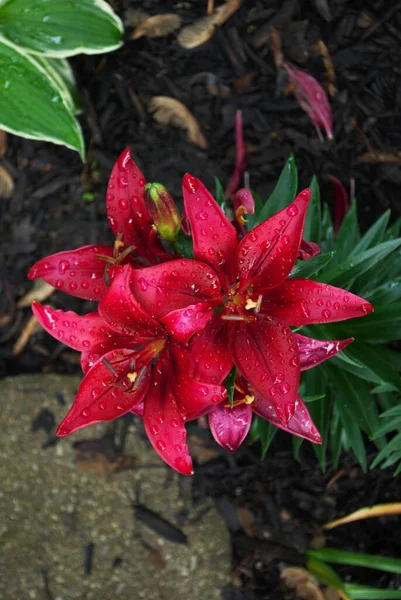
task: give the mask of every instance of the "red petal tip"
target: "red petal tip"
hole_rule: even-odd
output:
[[[195,193],[198,189],[199,185],[199,180],[195,177],[192,175],[188,173],[186,173],[183,178],[183,184],[187,190],[191,193]]]

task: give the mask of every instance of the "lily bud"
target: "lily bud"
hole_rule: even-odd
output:
[[[171,196],[163,185],[158,183],[147,183],[144,188],[144,197],[147,209],[156,229],[161,237],[171,242],[174,242],[180,229],[181,221],[179,213],[174,201]]]

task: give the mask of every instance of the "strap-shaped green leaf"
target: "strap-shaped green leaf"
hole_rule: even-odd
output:
[[[332,259],[336,252],[329,252],[324,254],[320,254],[314,257],[307,261],[298,261],[294,266],[291,272],[290,277],[302,278],[309,278],[317,273],[327,265]]]
[[[260,212],[257,225],[287,206],[293,201],[296,195],[298,183],[298,176],[294,156],[291,154],[272,193]]]
[[[66,92],[64,88],[58,88],[55,81],[37,60],[0,37],[0,128],[23,137],[53,142],[57,144],[63,144],[79,152],[83,158],[84,152],[84,145],[81,128],[71,112],[71,106],[66,97]]]
[[[322,218],[322,214],[320,196],[320,190],[319,185],[315,176],[313,176],[310,184],[311,192],[311,198],[306,217],[303,236],[306,240],[315,242],[320,244],[321,238]]]
[[[122,45],[121,38],[123,27],[121,21],[113,11],[108,3],[103,0],[3,0],[0,4],[0,34],[12,43],[33,53],[56,57],[66,57],[81,53],[92,54],[107,52],[115,49]]]

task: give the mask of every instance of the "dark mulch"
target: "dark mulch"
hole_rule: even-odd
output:
[[[332,203],[332,190],[326,175],[336,175],[348,188],[353,177],[364,227],[386,208],[392,208],[394,217],[401,215],[400,191],[401,169],[395,162],[360,163],[365,152],[394,154],[401,149],[401,82],[400,73],[401,3],[382,0],[331,0],[257,0],[246,3],[207,44],[193,51],[183,50],[174,37],[128,41],[122,49],[109,55],[75,58],[72,62],[77,75],[84,109],[81,120],[87,142],[88,162],[83,166],[76,154],[60,147],[10,137],[5,163],[15,177],[16,189],[12,199],[0,201],[0,375],[42,370],[72,373],[79,368],[73,355],[44,333],[36,333],[18,356],[13,356],[13,346],[29,317],[29,309],[19,309],[15,304],[32,286],[24,277],[31,264],[44,255],[89,243],[112,241],[105,219],[104,193],[110,168],[120,151],[128,144],[148,179],[163,182],[178,199],[182,173],[192,171],[212,187],[215,174],[226,184],[232,168],[234,152],[233,116],[239,107],[243,112],[251,185],[266,198],[291,150],[295,153],[300,172],[300,185],[307,185],[313,173],[319,177],[325,199]],[[229,512],[228,503],[246,505],[256,516],[264,543],[245,538],[241,528],[233,532],[236,581],[241,581],[245,588],[227,591],[226,599],[291,598],[279,582],[275,552],[266,541],[279,540],[301,551],[318,532],[318,523],[366,504],[400,498],[401,488],[389,473],[374,472],[365,477],[350,459],[344,461],[342,477],[327,490],[332,471],[322,476],[310,460],[301,466],[294,462],[287,451],[274,446],[266,462],[260,463],[255,452],[246,448],[229,461],[225,456],[200,469],[195,481],[200,494],[218,497],[224,515]],[[317,40],[325,41],[335,68],[337,93],[332,100],[335,140],[321,144],[305,113],[300,110],[293,96],[285,96],[286,79],[275,68],[268,38],[271,24],[280,28],[285,58],[325,82],[324,61],[313,52]],[[331,545],[398,555],[401,548],[394,519],[342,528],[327,537]],[[209,144],[207,152],[189,143],[183,130],[157,125],[146,108],[150,98],[164,94],[182,101],[195,115]],[[153,13],[175,11],[188,23],[205,14],[206,0],[185,2],[116,0],[111,2],[125,20],[128,36],[134,7]],[[58,307],[85,313],[91,305],[57,292],[51,302]],[[363,572],[364,580],[380,585],[401,585],[392,577]]]

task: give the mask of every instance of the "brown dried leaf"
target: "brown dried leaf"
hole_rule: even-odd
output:
[[[11,175],[4,165],[0,164],[0,198],[10,198],[14,190],[14,183],[13,179]]]
[[[204,17],[185,27],[181,30],[177,38],[178,43],[183,47],[187,49],[191,49],[195,48],[209,40],[213,35],[216,27],[221,27],[241,6],[244,0],[227,0],[224,4],[218,7],[208,16]]]
[[[177,40],[180,46],[186,49],[193,49],[208,41],[213,35],[215,30],[215,26],[213,16],[207,16],[196,21],[190,25],[183,27],[177,36]]]
[[[103,454],[99,452],[77,452],[75,461],[78,468],[85,472],[113,473],[117,473],[121,471],[134,468],[138,462],[137,458],[133,456],[120,456],[115,461],[111,461]]]
[[[3,131],[5,130],[0,130],[0,158],[3,158],[7,150],[7,132]]]
[[[13,355],[18,356],[22,351],[28,342],[31,336],[42,328],[34,316],[32,315],[25,325],[19,337],[15,343],[13,347]]]
[[[242,4],[244,0],[228,0],[227,2],[215,9],[215,10],[212,16],[214,20],[215,25],[222,26],[234,13],[238,11]]]
[[[287,586],[296,590],[296,595],[305,600],[325,600],[317,582],[307,571],[301,568],[295,568],[287,568],[282,571],[281,576]]]
[[[238,519],[242,527],[246,534],[250,537],[254,537],[257,535],[258,531],[257,523],[255,515],[250,510],[245,507],[241,506],[237,506],[236,511]]]
[[[26,294],[18,301],[17,306],[20,308],[30,306],[33,301],[42,302],[52,295],[55,290],[55,288],[41,279],[37,279],[34,283],[30,291]]]
[[[357,159],[357,163],[362,164],[369,164],[388,163],[400,165],[401,163],[401,152],[381,152],[371,151],[364,154]]]
[[[160,14],[149,17],[140,23],[131,34],[130,39],[134,40],[144,36],[152,38],[153,37],[159,37],[166,36],[180,27],[182,21],[179,15],[172,13],[167,13],[163,14]]]
[[[153,116],[156,121],[163,124],[176,126],[186,130],[189,141],[203,149],[206,149],[208,145],[206,140],[201,131],[199,124],[186,106],[179,101],[170,97],[162,96],[157,96],[152,98],[149,104],[150,111],[153,112]]]

